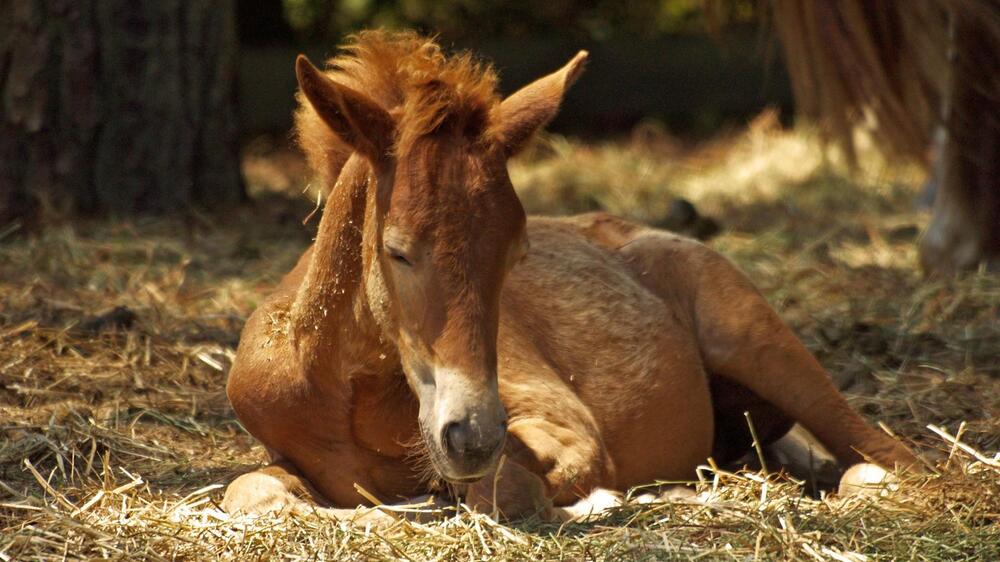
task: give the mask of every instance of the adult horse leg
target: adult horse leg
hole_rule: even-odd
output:
[[[886,467],[915,467],[917,460],[912,453],[896,441],[867,424],[846,402],[827,373],[784,323],[745,276],[725,258],[697,243],[671,235],[647,231],[622,248],[622,252],[643,274],[643,282],[668,298],[683,294],[683,306],[693,314],[696,335],[707,371],[734,381],[775,406],[785,415],[798,422],[819,439],[843,465],[854,465],[867,459]]]
[[[932,218],[920,242],[920,261],[925,271],[934,274],[951,274],[958,271],[974,269],[984,262],[988,270],[1000,272],[1000,157],[1000,123],[997,118],[997,102],[994,89],[985,86],[982,69],[996,63],[992,58],[998,46],[995,34],[981,21],[962,15],[955,22],[955,45],[957,56],[954,65],[947,122],[948,135],[941,156],[941,182],[934,203]]]

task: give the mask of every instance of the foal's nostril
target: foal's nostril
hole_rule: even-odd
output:
[[[454,464],[454,468],[458,467],[471,473],[481,469],[494,458],[506,435],[506,421],[501,421],[491,429],[480,427],[463,420],[446,423],[442,428],[441,439],[441,445],[450,462]]]
[[[448,453],[454,455],[464,455],[468,449],[469,443],[469,429],[467,424],[462,424],[458,422],[450,422],[443,428],[442,440]]]

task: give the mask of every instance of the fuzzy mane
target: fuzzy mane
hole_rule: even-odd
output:
[[[488,130],[490,114],[500,100],[496,90],[497,76],[489,65],[477,62],[469,52],[447,57],[433,40],[413,32],[391,32],[373,29],[349,36],[339,55],[327,61],[327,75],[335,81],[368,96],[392,114],[397,124],[395,148],[398,152],[406,150],[417,138],[446,129],[454,129],[474,139]],[[353,150],[334,134],[316,113],[300,91],[296,96],[299,104],[295,117],[297,140],[306,155],[312,169],[319,175],[324,193],[330,189]]]

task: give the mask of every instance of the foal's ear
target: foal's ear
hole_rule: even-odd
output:
[[[373,161],[378,161],[384,158],[391,148],[394,131],[394,123],[389,113],[367,96],[336,82],[318,69],[303,55],[299,55],[296,60],[296,73],[299,86],[302,92],[316,112],[338,137],[357,151]]]
[[[497,116],[496,127],[500,141],[509,156],[515,154],[523,148],[532,135],[555,117],[565,93],[580,75],[588,58],[588,51],[580,51],[561,69],[535,81],[519,90],[501,102]]]

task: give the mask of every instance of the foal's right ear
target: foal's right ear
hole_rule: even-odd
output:
[[[304,55],[299,55],[296,60],[296,74],[300,89],[315,111],[340,139],[374,162],[384,159],[391,149],[395,125],[389,113],[367,96],[336,82],[314,66]]]

